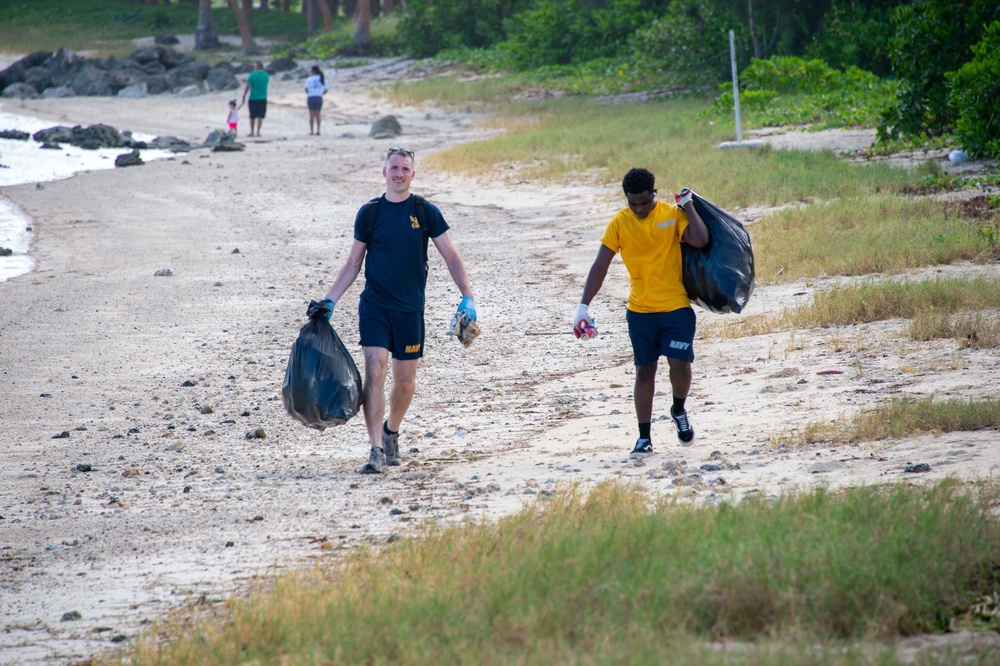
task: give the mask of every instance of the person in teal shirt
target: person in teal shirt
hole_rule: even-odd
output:
[[[264,69],[263,63],[259,61],[255,63],[255,70],[248,75],[240,108],[247,102],[249,93],[249,100],[250,136],[260,136],[262,121],[266,115],[267,103],[267,90],[270,76]]]

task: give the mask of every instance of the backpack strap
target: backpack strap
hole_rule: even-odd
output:
[[[423,233],[423,248],[424,262],[426,271],[428,264],[429,226],[427,210],[427,201],[424,197],[414,194],[413,199],[415,215]],[[362,212],[363,220],[363,229],[367,244],[371,241],[380,207],[381,197],[376,197],[363,206]]]

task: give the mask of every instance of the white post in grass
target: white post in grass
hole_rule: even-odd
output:
[[[756,140],[752,141],[743,142],[742,137],[738,82],[734,36],[734,31],[730,29],[729,34],[731,65],[736,124],[737,142],[724,142],[719,144],[719,148],[742,147],[759,147],[762,143]]]

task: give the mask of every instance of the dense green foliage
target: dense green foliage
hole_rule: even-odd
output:
[[[531,0],[467,0],[457,1],[409,0],[398,33],[398,43],[403,50],[419,57],[434,56],[443,50],[463,47],[478,49],[494,45],[506,37],[504,22],[520,11],[530,7]]]
[[[948,74],[956,71],[972,58],[971,47],[981,40],[986,26],[1000,18],[1000,4],[995,0],[916,0],[899,7],[894,14],[893,24],[895,32],[891,42],[893,74],[902,82],[897,102],[884,116],[880,131],[881,137],[894,138],[900,135],[940,134],[952,131],[957,119],[955,111],[949,104]]]
[[[753,60],[748,68],[740,74],[741,98],[741,109],[754,125],[777,126],[793,124],[810,124],[818,128],[862,126],[870,127],[877,123],[885,109],[893,103],[896,87],[895,83],[852,66],[843,71],[831,68],[821,60],[805,60],[795,57],[777,57],[767,60]],[[711,108],[716,117],[725,118],[733,115],[734,101],[729,84],[722,84],[722,93]]]
[[[990,25],[983,40],[973,48],[974,58],[949,77],[952,85],[949,103],[957,115],[956,132],[963,146],[974,156],[988,156],[1000,159],[1000,20]]]
[[[886,38],[886,31],[891,21],[893,11],[902,0],[842,0],[832,4],[829,12],[823,17],[822,28],[805,50],[806,57],[823,60],[833,67],[845,69],[852,66],[870,71],[880,76],[891,74],[890,56]]]

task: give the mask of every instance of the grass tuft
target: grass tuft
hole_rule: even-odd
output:
[[[383,664],[520,664],[622,662],[712,664],[733,663],[727,654],[711,647],[711,641],[757,641],[738,652],[738,663],[890,663],[842,649],[824,650],[817,645],[945,630],[951,617],[997,592],[994,567],[1000,552],[1000,519],[992,509],[1000,498],[998,485],[987,483],[968,488],[950,482],[931,487],[890,486],[784,496],[774,501],[754,500],[736,506],[698,507],[651,499],[637,488],[605,483],[586,495],[571,490],[495,524],[444,528],[376,551],[362,552],[339,564],[277,578],[273,591],[230,604],[224,621],[201,624],[194,634],[160,644],[155,633],[140,640],[129,660],[132,664],[360,663]]]

